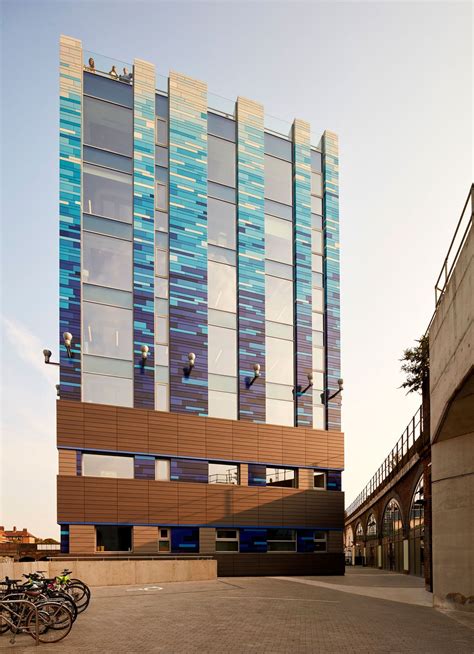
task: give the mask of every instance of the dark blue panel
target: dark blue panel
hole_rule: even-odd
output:
[[[266,466],[259,464],[248,464],[248,486],[266,486]]]
[[[84,94],[89,95],[116,103],[133,109],[133,87],[129,84],[120,82],[115,80],[111,80],[96,74],[90,73],[84,73]]]
[[[82,476],[82,452],[80,451],[76,451],[76,475],[78,476]]]
[[[340,491],[341,489],[341,471],[328,471],[327,476],[327,490]]]
[[[118,170],[127,173],[132,173],[132,160],[131,158],[89,146],[83,146],[83,157],[84,161]]]
[[[150,456],[136,455],[134,458],[134,479],[148,479],[155,480],[155,458]]]
[[[61,525],[60,534],[60,549],[61,553],[68,554],[69,552],[69,525]]]
[[[297,532],[297,552],[314,552],[314,530],[308,530],[299,529]]]
[[[199,553],[199,528],[177,527],[171,528],[171,549],[173,553]]]
[[[171,481],[189,482],[208,483],[208,462],[204,461],[185,459],[171,459],[170,472],[170,477]]]
[[[267,529],[239,529],[240,541],[240,553],[259,552],[267,552]]]

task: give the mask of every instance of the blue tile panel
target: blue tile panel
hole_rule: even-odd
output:
[[[155,125],[155,77],[154,66],[140,60],[135,60],[134,69],[134,122],[133,183],[133,283],[134,359],[134,407],[154,409],[154,246]],[[144,344],[149,347],[148,356],[145,367],[141,366],[141,348]]]
[[[295,303],[294,307],[295,331],[295,385],[307,386],[307,375],[312,372],[312,285],[311,262],[311,173],[310,128],[309,124],[300,120],[295,120],[293,130],[294,165],[294,285]],[[302,395],[296,394],[296,426],[313,427],[312,406],[312,393],[308,392]]]
[[[69,548],[70,534],[69,525],[62,524],[60,530],[60,549],[61,553],[65,554],[69,553]]]
[[[76,475],[78,476],[82,476],[82,451],[76,451]]]
[[[314,530],[308,529],[301,529],[297,531],[297,552],[314,552],[315,548],[314,539]]]
[[[60,151],[59,174],[59,233],[59,300],[60,378],[61,399],[81,401],[81,222],[82,132],[82,50],[80,41],[68,37],[60,36],[60,127],[59,131]],[[72,348],[74,359],[68,359],[62,335],[66,331],[73,335]]]
[[[206,461],[187,459],[171,459],[170,466],[170,481],[191,482],[208,483],[208,462]]]
[[[265,422],[265,242],[264,219],[264,129],[263,106],[243,98],[239,98],[237,104],[237,223],[238,227],[237,242],[238,261],[237,267],[238,311],[238,327],[239,341],[238,362],[240,385],[238,416],[240,420],[259,422]],[[253,377],[255,362],[261,365],[261,377],[247,391],[245,380]]]
[[[324,223],[324,255],[326,323],[326,365],[327,387],[331,393],[338,389],[337,381],[341,376],[340,352],[341,348],[340,337],[340,254],[339,231],[339,164],[338,141],[337,135],[325,130],[323,137]],[[340,395],[328,403],[327,410],[327,429],[340,431],[341,427]]]
[[[262,553],[267,552],[267,530],[264,528],[256,528],[252,529],[239,529],[239,536],[240,544],[239,548],[241,553],[256,552],[260,552]]]
[[[171,551],[174,553],[182,553],[186,554],[199,552],[199,528],[177,527],[173,527],[171,530]]]
[[[266,465],[262,464],[258,464],[250,463],[248,466],[248,486],[266,486]]]
[[[144,479],[155,480],[155,457],[149,456],[136,455],[134,458],[134,479]]]
[[[341,471],[327,471],[327,491],[341,491]]]
[[[207,363],[207,134],[207,88],[205,84],[172,72],[169,81],[169,218],[170,240],[169,244],[170,260],[170,350],[169,354],[170,376],[170,411],[175,412],[187,412],[205,416],[208,410]],[[186,377],[184,373],[190,351],[196,355],[196,362],[191,374]]]

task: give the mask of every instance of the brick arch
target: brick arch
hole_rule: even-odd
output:
[[[413,500],[414,493],[419,480],[422,476],[425,483],[424,477],[425,475],[425,468],[421,461],[420,464],[417,468],[417,473],[414,477],[412,483],[410,484],[409,495],[409,500],[407,508],[407,518],[408,518],[407,522],[409,522],[410,512]]]
[[[392,499],[396,501],[400,509],[402,520],[402,532],[405,538],[407,526],[406,508],[404,508],[404,504],[399,494],[393,489],[392,489],[381,505],[382,509],[381,508],[380,515],[378,521],[378,534],[379,538],[383,539],[383,523],[385,512],[389,503]]]
[[[366,538],[367,539],[368,526],[368,522],[371,515],[373,515],[374,516],[377,528],[377,533],[376,535],[378,539],[380,537],[379,526],[378,528],[380,517],[378,516],[378,512],[374,505],[373,507],[372,507],[364,513],[365,528],[365,532]]]
[[[362,529],[362,540],[365,541],[366,539],[366,529],[364,529],[364,520],[361,519],[363,518],[358,518],[355,523],[355,527],[353,531],[355,538],[357,535],[357,528],[359,524],[361,525]]]

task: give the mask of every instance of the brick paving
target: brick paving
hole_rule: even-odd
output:
[[[171,584],[150,584],[147,591],[140,587],[114,587],[94,589],[91,606],[78,620],[67,639],[56,645],[41,645],[39,652],[47,654],[147,652],[229,654],[245,653],[272,654],[327,653],[332,654],[361,653],[474,654],[474,630],[468,618],[461,622],[431,608],[333,590],[328,585],[336,581],[363,588],[364,584],[390,588],[398,586],[420,590],[418,581],[398,575],[389,575],[372,571],[375,575],[351,569],[345,578],[311,577],[305,579],[326,582],[324,587],[285,579],[263,578],[229,578],[211,582],[187,582]],[[9,645],[7,635],[0,638],[0,652],[34,652],[34,643],[29,637],[19,636],[14,646]]]

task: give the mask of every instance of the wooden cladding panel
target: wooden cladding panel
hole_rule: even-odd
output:
[[[301,468],[298,472],[298,485],[300,489],[306,489],[304,490],[312,489],[314,484],[313,471],[309,469]]]
[[[344,493],[336,491],[318,491],[314,490],[305,492],[306,512],[306,525],[309,527],[319,526],[329,528],[333,527],[337,528],[341,528],[341,517],[344,511]]]
[[[297,489],[285,489],[282,502],[283,514],[282,524],[285,526],[295,525],[302,526],[306,526],[306,509],[305,492]]]
[[[240,465],[240,485],[245,486],[249,485],[248,484],[248,464],[242,463]]]
[[[118,479],[118,521],[128,523],[149,523],[149,498],[148,487],[149,483],[147,480],[125,479]]]
[[[84,504],[85,500],[84,489],[84,478],[75,476],[57,476],[57,504],[58,522],[85,522]]]
[[[235,525],[254,526],[259,526],[259,512],[258,508],[259,504],[259,487],[250,487],[234,486],[234,513],[233,520]]]
[[[158,531],[157,527],[135,526],[133,529],[133,553],[150,554],[158,554]]]
[[[216,534],[216,530],[213,528],[199,528],[199,554],[214,554],[216,549],[215,544]]]
[[[280,526],[283,524],[283,497],[286,489],[277,487],[275,488],[259,488],[258,497],[258,514],[259,524],[271,526],[271,525]]]
[[[173,482],[148,481],[149,501],[149,522],[161,525],[174,524],[177,522],[178,510],[178,482]]]
[[[76,476],[77,473],[76,468],[76,450],[59,450],[58,455],[58,474],[61,476]]]
[[[301,428],[265,425],[244,421],[234,421],[183,414],[117,407],[60,400],[58,404],[58,444],[85,449],[99,449],[115,451],[146,452],[161,455],[174,455],[213,459],[262,462],[278,465],[331,467],[342,468],[344,455],[343,433]]]
[[[330,531],[328,535],[328,552],[333,553],[343,552],[343,530],[339,531]]]
[[[204,524],[207,522],[206,517],[206,495],[207,485],[199,483],[189,483],[183,482],[178,485],[178,520],[180,524]]]
[[[234,502],[234,486],[228,486],[208,485],[206,488],[206,518],[205,522],[215,525],[226,525],[233,524]]]
[[[85,477],[84,482],[85,522],[99,523],[118,523],[118,479]]]
[[[70,537],[70,554],[81,553],[94,553],[96,549],[96,537],[94,525],[70,525],[69,529]]]

